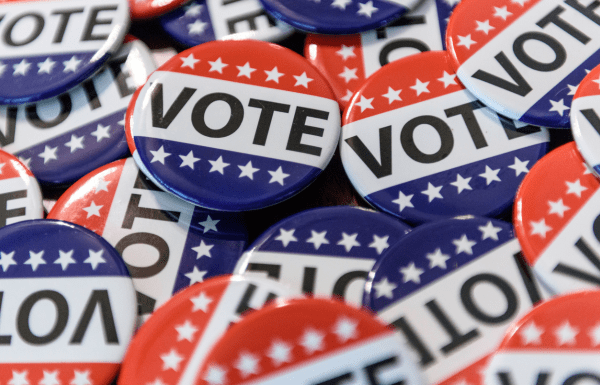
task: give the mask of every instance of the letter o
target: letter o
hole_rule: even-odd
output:
[[[201,134],[207,137],[214,138],[224,138],[234,133],[241,125],[244,115],[244,109],[242,103],[235,97],[229,94],[223,93],[213,93],[205,96],[198,101],[194,107],[192,113],[192,123],[195,129]],[[221,129],[212,129],[207,126],[205,120],[206,109],[215,101],[224,101],[230,106],[231,114],[227,123]]]

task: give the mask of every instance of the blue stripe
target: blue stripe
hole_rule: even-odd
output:
[[[181,7],[161,17],[160,22],[164,30],[180,43],[189,47],[216,40],[215,33],[206,0],[196,0],[187,4],[192,5],[197,4],[203,7],[198,16],[186,16],[185,7]],[[205,30],[199,34],[190,34],[187,26],[197,21],[207,23]]]

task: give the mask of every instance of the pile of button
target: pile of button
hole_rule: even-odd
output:
[[[0,385],[206,385],[252,384],[485,385],[600,383],[600,118],[595,109],[600,100],[600,2],[567,0],[0,0]]]

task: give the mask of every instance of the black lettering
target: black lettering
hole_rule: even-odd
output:
[[[247,287],[245,292],[236,309],[236,314],[241,315],[248,311],[255,310],[250,305],[250,301],[255,294],[257,287],[256,285],[250,283]],[[277,298],[277,296],[275,293],[269,292],[262,304],[265,304]]]
[[[270,18],[267,15],[265,11],[261,9],[260,11],[245,14],[234,18],[228,19],[227,23],[230,34],[234,34],[238,32],[236,27],[239,23],[243,22],[247,22],[250,30],[253,31],[259,30],[256,21],[260,17],[266,17],[268,21],[270,26],[276,26],[275,22]]]
[[[596,0],[592,1],[586,6],[582,5],[578,0],[564,0],[565,4],[567,4],[598,25],[600,25],[600,16],[594,12],[600,5],[600,1]]]
[[[454,143],[452,132],[449,126],[441,119],[434,116],[425,115],[414,118],[407,122],[402,129],[400,139],[401,145],[408,156],[412,159],[420,163],[434,163],[445,159],[452,151]],[[418,149],[414,140],[414,132],[418,126],[425,124],[433,127],[440,137],[441,145],[439,150],[433,154],[427,154]]]
[[[599,135],[600,135],[600,118],[596,113],[594,109],[587,109],[579,111],[583,114],[583,115],[588,121]]]
[[[340,385],[347,381],[352,380],[354,375],[350,372],[343,374],[333,378],[320,382],[313,384],[316,385]]]
[[[11,343],[12,336],[10,335],[0,335],[0,345],[10,345]],[[0,291],[0,315],[2,314],[1,310],[3,297],[4,292]]]
[[[6,226],[8,218],[18,217],[26,215],[26,207],[21,207],[12,209],[8,209],[8,201],[27,197],[27,190],[20,190],[16,191],[0,194],[0,227]]]
[[[157,250],[158,254],[157,260],[153,265],[145,267],[140,267],[131,265],[125,262],[132,278],[146,278],[154,276],[158,274],[166,267],[170,254],[170,250],[166,241],[158,235],[144,232],[131,233],[124,237],[115,245],[115,249],[123,256],[126,248],[133,245],[144,244],[153,247]]]
[[[70,9],[53,11],[51,15],[60,15],[59,25],[58,25],[53,41],[54,44],[62,42],[68,23],[70,19],[71,15],[78,13],[83,13],[85,8],[79,8],[77,9]]]
[[[266,272],[268,277],[278,280],[280,277],[281,266],[272,264],[253,263],[249,263],[247,267],[248,271],[262,272]]]
[[[430,51],[429,46],[423,42],[419,40],[413,39],[397,39],[391,41],[384,46],[381,50],[379,56],[379,61],[381,66],[387,65],[390,61],[389,59],[390,53],[396,50],[404,48],[411,48],[415,49],[420,52],[425,52]]]
[[[561,67],[565,63],[567,55],[564,48],[560,42],[549,35],[539,32],[528,32],[519,36],[513,43],[513,51],[518,60],[528,67],[537,71],[544,72],[551,72]],[[541,62],[530,56],[526,51],[525,53],[524,44],[530,40],[536,40],[545,44],[554,51],[555,57],[553,61],[548,63]]]
[[[98,25],[110,25],[114,19],[99,19],[98,16],[100,12],[107,11],[116,11],[119,7],[116,5],[110,5],[108,6],[102,6],[92,7],[86,23],[82,37],[81,41],[87,41],[104,40],[108,39],[108,35],[104,34],[97,35],[93,33],[94,27]]]
[[[515,83],[512,83],[482,70],[478,70],[471,76],[474,78],[488,83],[523,97],[527,95],[532,89],[531,87],[506,56],[503,51],[495,56],[496,61],[499,63]]]
[[[344,140],[378,179],[392,174],[392,155],[391,132],[391,126],[387,126],[379,129],[380,161],[377,160],[358,136],[354,136]]]
[[[57,126],[66,120],[69,116],[72,110],[72,101],[69,93],[64,93],[56,98],[60,105],[60,111],[58,115],[53,119],[48,121],[42,120],[39,116],[37,110],[39,104],[38,103],[27,105],[25,109],[26,111],[26,117],[29,122],[36,127],[43,129],[52,128]]]
[[[498,372],[497,374],[500,381],[502,385],[512,385],[513,383],[509,372]],[[549,373],[545,372],[540,372],[538,375],[537,382],[536,380],[536,385],[545,385],[550,375]]]
[[[223,0],[222,5],[227,5],[237,2],[242,0]]]
[[[241,125],[244,117],[244,109],[241,101],[232,95],[225,93],[213,93],[205,96],[199,100],[193,108],[191,120],[193,125],[197,132],[207,137],[214,138],[223,138],[231,135],[237,131]],[[222,101],[228,104],[230,108],[230,114],[228,122],[224,126],[219,129],[214,129],[210,128],[206,125],[205,118],[206,110],[212,103],[217,101]]]
[[[425,367],[435,362],[435,358],[417,334],[409,323],[402,317],[391,323],[395,328],[401,330],[405,336],[408,342],[412,347],[420,356],[420,363],[421,367]]]
[[[289,105],[273,102],[255,99],[250,99],[249,103],[249,107],[260,108],[261,112],[258,123],[253,142],[253,144],[265,146],[271,124],[273,118],[274,112],[278,112],[289,113],[290,107]]]
[[[69,308],[66,299],[58,292],[51,290],[41,290],[30,295],[24,300],[19,309],[17,319],[17,329],[19,334],[24,341],[33,345],[42,345],[50,343],[57,339],[63,332],[66,327],[69,316]],[[46,335],[40,336],[34,335],[29,326],[29,320],[31,311],[34,305],[39,301],[45,299],[49,300],[54,304],[56,311],[56,320],[53,327]]]
[[[351,282],[357,279],[367,280],[368,276],[368,271],[353,271],[345,274],[340,277],[336,282],[333,289],[332,295],[337,296],[344,298],[346,293],[347,288]]]
[[[138,307],[138,316],[142,316],[144,315],[151,314],[154,310],[156,305],[156,301],[155,299],[144,294],[136,290],[136,295]]]
[[[135,218],[140,218],[172,222],[178,222],[181,213],[176,211],[171,211],[141,207],[139,205],[141,198],[141,194],[131,194],[122,225],[122,228],[127,229],[132,229]]]
[[[324,132],[323,128],[306,125],[306,119],[310,117],[324,120],[328,120],[329,112],[302,107],[297,107],[295,113],[286,149],[292,151],[299,152],[311,155],[320,156],[322,149],[319,147],[303,144],[301,142],[304,134],[322,137]]]
[[[476,319],[484,323],[493,325],[501,323],[511,319],[516,314],[518,307],[518,298],[509,283],[497,275],[485,273],[481,273],[471,277],[462,285],[460,293],[461,300],[466,310]],[[479,306],[475,302],[473,295],[473,290],[475,286],[482,283],[488,283],[494,286],[500,290],[504,296],[507,302],[506,309],[501,315],[491,315],[481,310]]]
[[[578,373],[572,375],[566,379],[563,383],[563,385],[573,385],[580,381],[581,380],[589,380],[593,381],[598,384],[600,384],[600,378],[598,375],[591,373]]]
[[[380,382],[378,376],[378,372],[384,367],[389,366],[393,366],[397,364],[399,360],[397,356],[392,356],[385,359],[363,367],[366,374],[370,385],[388,385]],[[401,380],[390,384],[389,385],[403,385],[405,381]]]
[[[15,47],[27,45],[37,39],[41,33],[44,27],[45,23],[44,17],[38,13],[30,12],[32,13],[26,13],[19,16],[13,20],[6,26],[4,34],[4,40],[7,45]],[[33,29],[29,35],[21,41],[14,41],[12,36],[12,32],[16,24],[25,18],[32,18],[35,24]]]
[[[582,281],[591,283],[600,286],[600,278],[582,270],[566,265],[561,262],[559,262],[552,271],[554,272],[569,276]],[[575,244],[575,246],[594,266],[600,272],[600,260],[598,256],[589,246],[585,240],[581,237]],[[596,218],[595,225],[598,220],[600,216]]]
[[[134,184],[133,188],[136,189],[146,190],[153,191],[158,191],[162,192],[163,190],[158,187],[153,183],[145,176],[141,170],[139,170],[136,178]]]
[[[532,305],[536,304],[542,300],[541,295],[537,286],[534,278],[531,269],[528,264],[524,259],[521,252],[518,252],[513,255],[514,260],[516,264],[525,287],[527,291]]]
[[[303,278],[302,283],[302,292],[306,294],[310,294],[314,292],[314,288],[316,277],[316,273],[317,269],[314,267],[305,267],[304,270]]]
[[[560,19],[560,14],[566,10],[561,6],[557,6],[556,8],[543,18],[539,21],[536,24],[542,28],[544,28],[550,23],[554,24],[582,43],[587,44],[591,39],[586,35],[576,28],[561,18]]]
[[[94,110],[102,106],[97,93],[93,79],[89,79],[81,83],[85,93],[91,110]]]
[[[451,342],[441,348],[442,352],[447,355],[454,350],[459,348],[473,340],[479,337],[479,333],[477,329],[473,329],[466,333],[461,334],[446,314],[439,306],[435,300],[432,300],[425,304],[425,305],[451,338]]]
[[[6,146],[13,143],[15,135],[16,129],[16,123],[18,108],[10,105],[7,109],[6,134],[5,136],[1,131],[0,134],[0,147]]]
[[[104,333],[106,344],[119,344],[114,318],[107,290],[94,290],[91,295],[71,339],[70,344],[81,344],[96,308],[99,307]]]
[[[471,102],[444,110],[446,115],[449,118],[457,115],[461,115],[467,127],[469,133],[477,150],[487,146],[487,143],[480,126],[473,111],[486,106],[478,102]]]
[[[192,88],[184,87],[173,103],[169,108],[166,114],[163,114],[163,87],[162,83],[157,83],[152,87],[151,96],[151,101],[152,121],[153,127],[167,129],[172,122],[196,91],[196,89]]]
[[[108,62],[108,66],[115,80],[121,98],[123,98],[133,94],[137,88],[134,87],[130,87],[127,82],[128,79],[131,79],[131,75],[129,72],[123,71],[123,64],[127,61],[127,57],[123,57],[118,59],[112,60]]]

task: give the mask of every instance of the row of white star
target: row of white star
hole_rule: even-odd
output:
[[[46,265],[47,261],[43,257],[45,250],[39,252],[29,251],[29,259],[22,264],[31,265],[32,271],[36,271],[39,265]],[[53,264],[60,264],[64,272],[70,264],[79,263],[72,257],[74,250],[66,251],[59,250],[59,258],[53,261]],[[92,267],[92,270],[96,270],[97,266],[102,263],[106,263],[106,260],[102,256],[104,250],[96,251],[89,249],[89,257],[82,262],[87,263]],[[14,259],[15,250],[9,253],[0,252],[0,265],[5,273],[11,265],[19,265]]]
[[[564,323],[553,331],[556,341],[557,346],[568,345],[576,345],[577,341],[576,339],[581,331],[577,328],[571,325],[567,319]],[[540,337],[548,331],[540,327],[533,321],[532,321],[522,327],[519,333],[523,345],[541,345],[541,341]],[[597,346],[600,345],[600,321],[595,326],[589,329],[587,334],[590,339],[593,346]]]
[[[57,62],[48,57],[45,61],[37,63],[38,68],[37,75],[46,74],[52,74],[53,69]],[[25,58],[20,63],[12,65],[13,69],[13,76],[26,76],[30,69],[32,62],[28,62]],[[70,60],[61,62],[64,66],[63,73],[76,72],[78,68],[82,61],[75,56],[73,56]],[[1,62],[0,63],[0,76],[2,76],[6,69],[7,65]]]
[[[356,13],[363,16],[370,18],[372,17],[373,13],[378,11],[378,8],[373,6],[373,1],[368,1],[365,3],[358,3],[359,9]],[[354,2],[351,0],[333,0],[330,7],[339,9],[345,11],[347,6]],[[321,0],[308,0],[313,1],[317,3],[321,3]]]
[[[58,370],[51,371],[47,370],[43,370],[43,378],[37,382],[32,380],[32,383],[28,378],[28,370],[20,371],[12,370],[12,378],[6,384],[11,385],[64,385],[59,379],[60,371]],[[90,376],[90,370],[82,371],[74,370],[72,380],[67,384],[76,385],[93,385]]]
[[[284,180],[291,175],[290,174],[284,173],[281,166],[276,170],[274,171],[267,170],[271,177],[269,183],[278,183],[282,186],[284,186]],[[245,165],[239,165],[237,166],[241,171],[238,178],[246,177],[252,180],[255,173],[261,170],[252,166],[252,162],[250,161]],[[230,165],[230,163],[224,163],[222,155],[216,160],[207,160],[212,166],[208,173],[217,172],[224,176],[224,169]],[[194,170],[194,164],[201,159],[194,156],[193,151],[191,151],[186,155],[179,155],[182,161],[179,167],[188,167]],[[164,165],[165,158],[173,154],[164,151],[164,146],[162,146],[156,151],[150,151],[153,156],[151,163],[158,162]]]
[[[336,244],[345,247],[346,252],[350,252],[353,247],[360,247],[361,245],[356,239],[359,233],[355,233],[350,235],[342,231],[342,237]],[[311,229],[311,237],[305,240],[306,243],[312,243],[316,251],[324,244],[330,244],[329,240],[326,237],[327,231],[317,232]],[[287,247],[290,242],[298,242],[298,239],[294,235],[295,229],[288,230],[281,228],[278,236],[273,239],[282,242],[283,246]],[[389,247],[388,240],[390,235],[386,235],[381,237],[374,234],[373,237],[373,242],[368,245],[368,247],[377,249],[378,254],[381,254],[385,249]]]
[[[251,67],[250,63],[246,62],[243,66],[236,66],[238,72],[237,77],[246,77],[251,80],[252,75],[257,69]],[[278,84],[281,77],[286,76],[286,74],[279,72],[278,68],[276,65],[271,71],[264,70],[264,72],[267,76],[264,82],[272,81]],[[308,84],[314,80],[314,79],[307,77],[307,73],[304,72],[300,75],[292,75],[296,81],[294,87],[301,86],[308,89]],[[208,61],[211,68],[208,72],[218,72],[219,74],[223,74],[223,69],[230,65],[226,63],[223,63],[220,56],[216,61]],[[196,64],[202,60],[196,59],[192,53],[188,56],[179,58],[182,60],[181,68],[188,67],[194,70]]]
[[[399,195],[397,199],[393,200],[392,202],[399,205],[399,212],[402,212],[406,207],[415,208],[411,201],[415,194],[406,195],[401,191],[399,191]],[[421,191],[421,193],[428,196],[428,201],[432,202],[435,198],[444,199],[440,192],[445,185],[435,186],[430,182],[428,182],[428,189]],[[461,193],[465,190],[473,190],[469,183],[473,177],[463,178],[458,172],[456,181],[449,184],[457,188],[457,194]],[[485,178],[488,186],[493,182],[501,182],[501,179],[497,176],[501,169],[492,169],[486,165],[485,168],[485,172],[479,175],[479,177]],[[528,173],[527,164],[528,166],[529,161],[522,161],[517,157],[515,157],[515,162],[511,165],[507,166],[515,171],[515,177],[518,177],[522,173]]]

